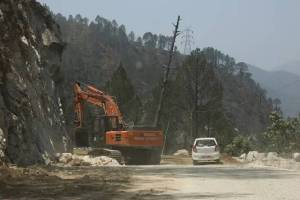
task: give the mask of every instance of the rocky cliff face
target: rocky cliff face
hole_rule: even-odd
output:
[[[64,47],[59,36],[59,28],[51,18],[50,13],[39,4],[33,0],[1,0],[0,5],[0,159],[6,159],[11,162],[23,165],[36,163],[47,162],[54,153],[68,150],[69,141],[67,133],[65,129],[63,114],[59,94],[63,89],[61,85],[62,77],[60,70],[61,55]]]

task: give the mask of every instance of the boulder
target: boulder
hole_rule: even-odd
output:
[[[239,159],[244,160],[246,160],[247,155],[245,154],[247,153],[243,153],[239,158]]]
[[[266,158],[268,161],[275,161],[279,160],[278,153],[274,152],[268,152]]]
[[[189,154],[188,150],[184,149],[180,149],[182,150],[178,150],[172,155],[179,156],[189,156]]]
[[[115,159],[105,156],[101,156],[95,157],[84,156],[82,159],[86,162],[91,164],[91,166],[113,166],[120,165]]]
[[[258,155],[258,152],[256,151],[251,151],[249,152],[248,153],[246,159],[246,161],[251,162],[256,160]]]
[[[266,154],[264,153],[258,153],[256,156],[256,160],[264,160],[266,156]]]
[[[58,160],[60,163],[66,164],[70,162],[72,160],[73,160],[72,156],[74,156],[70,153],[62,153]]]
[[[300,162],[300,153],[294,153],[293,155],[293,159],[297,162]]]
[[[87,162],[86,163],[83,159],[77,158],[75,158],[71,160],[68,164],[71,166],[90,166],[91,164]]]

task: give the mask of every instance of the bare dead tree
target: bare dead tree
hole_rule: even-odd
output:
[[[175,29],[173,33],[173,36],[171,46],[169,52],[169,57],[168,61],[164,75],[162,86],[159,99],[158,105],[154,121],[154,126],[157,127],[159,126],[160,119],[163,106],[166,89],[167,88],[168,78],[170,71],[170,65],[171,65],[174,53],[176,38],[179,34],[178,27],[179,29],[180,16],[178,16],[176,25],[174,24]]]

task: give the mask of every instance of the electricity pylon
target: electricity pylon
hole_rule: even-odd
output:
[[[185,28],[182,32],[183,32],[182,39],[183,39],[181,43],[182,43],[184,48],[183,51],[184,54],[187,55],[191,53],[193,43],[194,43],[193,33],[194,33],[192,29],[189,27]]]

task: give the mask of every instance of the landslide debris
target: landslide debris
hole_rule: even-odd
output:
[[[52,19],[49,12],[37,2],[33,0],[1,0],[0,5],[0,162],[5,160],[20,165],[27,165],[37,163],[49,163],[51,158],[58,152],[64,152],[68,150],[69,138],[65,129],[61,99],[59,97],[59,93],[63,90],[61,82],[62,81],[61,66],[61,56],[64,46],[60,38],[59,28]]]
[[[299,153],[295,153],[290,157],[283,157],[278,154],[279,153],[273,152],[261,153],[257,151],[251,151],[246,154],[242,154],[237,160],[243,163],[246,163],[251,166],[266,166],[279,168],[296,170],[300,170],[300,163],[297,156],[299,155]]]
[[[69,153],[63,153],[57,155],[57,161],[56,165],[59,166],[67,167],[76,166],[118,166],[120,165],[117,160],[114,159],[106,156],[100,156],[80,155],[76,155]]]
[[[172,155],[177,156],[189,156],[189,154],[188,150],[184,149],[179,149],[181,150],[178,150]]]

